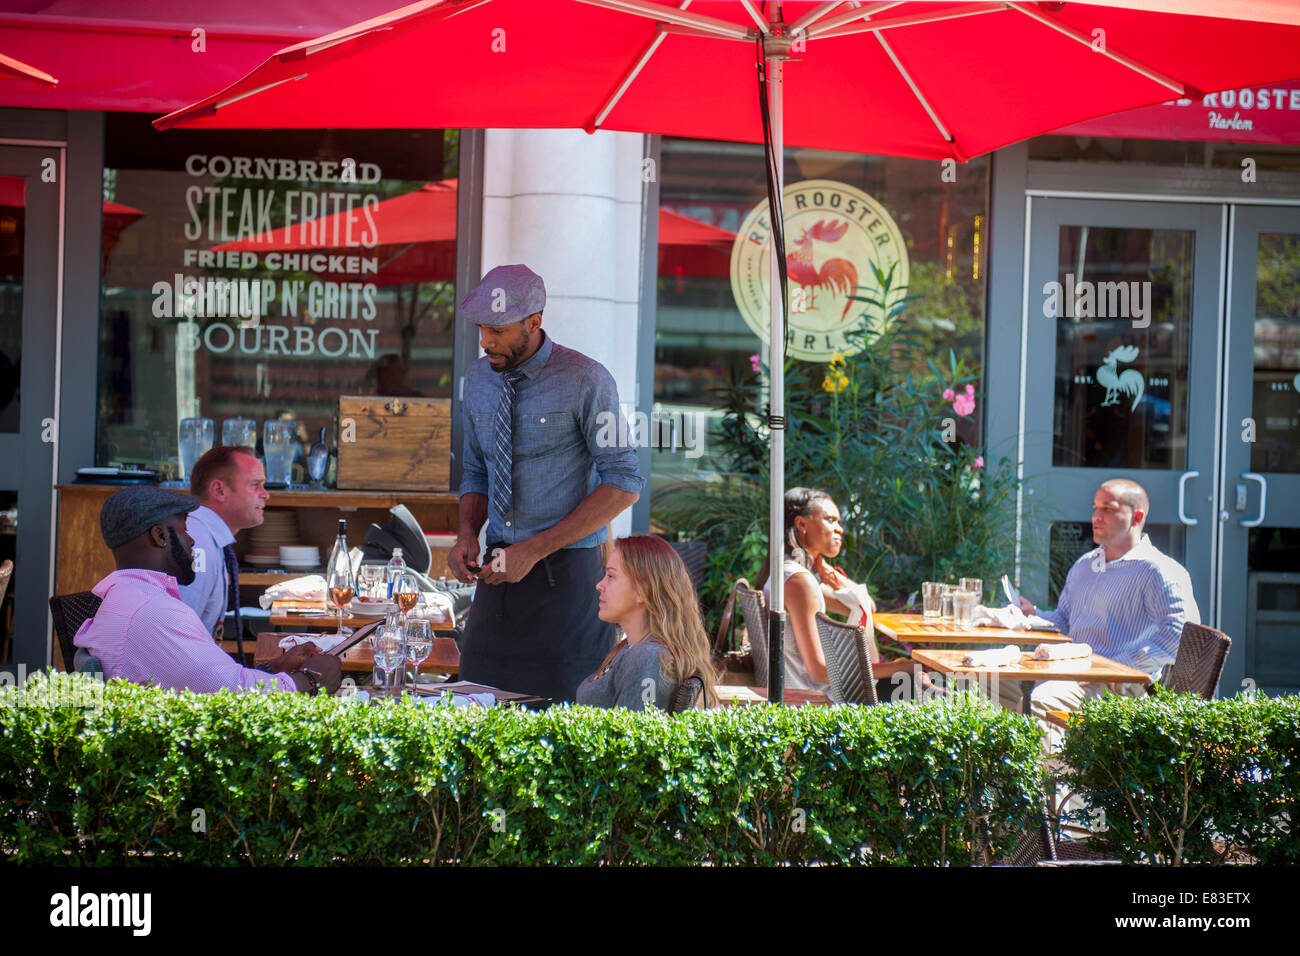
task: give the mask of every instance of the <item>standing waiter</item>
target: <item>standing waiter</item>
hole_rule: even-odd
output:
[[[463,396],[466,419],[458,537],[447,564],[459,581],[479,580],[463,639],[460,673],[464,679],[509,690],[571,700],[580,682],[599,667],[614,640],[613,625],[598,620],[596,583],[605,575],[600,546],[608,523],[637,500],[644,482],[620,412],[614,379],[599,362],[554,342],[540,329],[546,294],[542,279],[522,264],[495,267],[461,303],[460,312],[479,327],[483,356],[473,362],[466,376]],[[479,531],[487,521],[487,558],[479,568]]]

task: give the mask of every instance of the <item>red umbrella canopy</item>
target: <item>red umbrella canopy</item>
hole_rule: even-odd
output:
[[[1188,95],[1300,76],[1300,6],[1290,0],[1120,0],[1059,3],[947,1],[943,2],[783,3],[779,8],[795,46],[783,72],[785,144],[881,154],[963,159],[1083,119]],[[160,128],[181,124],[197,127],[409,127],[610,128],[714,139],[762,142],[755,74],[755,19],[775,20],[777,3],[700,0],[684,11],[662,0],[424,0],[330,35],[286,48],[234,85],[156,122]],[[729,31],[730,40],[698,35],[701,29]]]

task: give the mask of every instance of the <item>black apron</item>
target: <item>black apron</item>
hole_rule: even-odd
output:
[[[514,584],[478,584],[461,644],[460,679],[558,700],[573,700],[580,682],[596,670],[614,643],[615,626],[597,618],[599,596],[594,586],[605,575],[600,547],[561,549],[538,562],[524,579]]]

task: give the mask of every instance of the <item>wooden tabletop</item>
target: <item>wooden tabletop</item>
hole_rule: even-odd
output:
[[[308,613],[287,608],[277,602],[273,604],[270,612],[269,623],[273,626],[280,626],[306,630],[315,630],[336,631],[338,624],[337,610],[326,606],[322,601]],[[345,627],[356,628],[382,619],[383,615],[371,615],[361,616],[345,612],[343,620]],[[430,619],[434,630],[449,632],[454,630],[451,619],[446,617],[440,619]],[[295,602],[293,608],[306,607],[306,602]]]
[[[740,706],[767,701],[767,687],[748,687],[740,685],[717,685],[715,688],[720,704],[727,706]],[[824,692],[785,688],[785,702],[786,706],[828,705],[832,702]]]
[[[1090,659],[1043,661],[1034,660],[1031,654],[1022,654],[1020,664],[1003,667],[967,666],[961,664],[962,659],[969,651],[961,649],[915,649],[912,655],[914,660],[945,674],[979,676],[996,676],[1001,679],[1027,681],[1061,680],[1113,684],[1134,683],[1151,684],[1151,678],[1141,671],[1120,664],[1110,659],[1094,653]]]
[[[457,645],[453,638],[435,637],[433,641],[433,649],[429,658],[420,665],[421,673],[458,673],[460,657]],[[258,634],[254,658],[255,666],[260,666],[284,653],[278,642],[287,635],[277,632],[263,632]],[[371,673],[374,667],[373,648],[358,646],[345,653],[341,659],[343,673],[360,672]]]
[[[1071,638],[1058,632],[1019,630],[995,627],[977,627],[967,631],[934,619],[928,620],[918,614],[880,613],[873,616],[874,625],[882,634],[894,640],[910,643],[951,644],[992,644],[996,645],[1015,644],[1036,646],[1041,643],[1068,643]]]

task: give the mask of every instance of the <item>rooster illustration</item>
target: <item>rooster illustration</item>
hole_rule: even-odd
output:
[[[787,269],[789,279],[810,290],[809,308],[815,307],[815,296],[818,289],[828,287],[833,294],[849,295],[858,282],[858,272],[851,262],[842,258],[832,258],[823,262],[819,268],[814,267],[814,240],[831,243],[839,241],[847,232],[849,225],[846,221],[838,224],[819,219],[815,224],[805,230],[793,243],[794,251],[787,253]],[[844,321],[852,301],[847,299],[840,321]]]
[[[1107,354],[1097,372],[1097,382],[1107,389],[1106,399],[1101,403],[1103,407],[1117,404],[1121,394],[1133,395],[1131,410],[1135,410],[1144,393],[1145,383],[1142,374],[1134,369],[1128,369],[1117,375],[1117,362],[1129,363],[1137,358],[1140,350],[1137,346],[1119,346]]]

